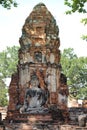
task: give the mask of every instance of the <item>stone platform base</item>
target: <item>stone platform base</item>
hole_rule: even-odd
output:
[[[26,123],[28,124],[24,123],[18,124],[19,123],[15,124],[9,124],[6,126],[6,130],[59,130],[59,126],[56,124],[39,124],[41,123],[37,124],[30,124]]]
[[[23,114],[18,113],[17,115],[16,113],[13,117],[9,118],[5,119],[7,120],[3,120],[9,123],[26,123],[35,122],[33,123],[37,122],[36,123],[41,121],[44,122],[52,122],[53,121],[52,116],[51,114]]]
[[[42,115],[34,114],[35,115],[31,114],[19,114],[15,116],[14,116],[12,120],[10,120],[10,124],[11,122],[14,123],[31,123],[29,122],[33,123],[34,121],[34,123],[43,122],[49,122],[53,121],[52,118],[51,114],[42,114],[44,115],[40,114]]]
[[[33,124],[23,123],[17,124],[19,123],[15,124],[8,124],[5,129],[8,130],[87,130],[87,127],[82,127],[69,125],[65,125],[51,124]]]
[[[59,130],[87,130],[87,127],[82,127],[69,125],[61,125],[59,128]]]
[[[30,122],[34,122],[43,121],[45,122],[46,121],[52,121],[52,119],[51,115],[37,115],[33,116],[35,115],[30,115],[28,118],[29,123]]]

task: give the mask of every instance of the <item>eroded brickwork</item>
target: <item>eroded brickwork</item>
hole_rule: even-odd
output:
[[[68,90],[67,83],[67,79],[65,75],[61,73],[60,57],[60,53],[59,46],[60,46],[59,31],[56,21],[52,14],[48,11],[47,7],[42,3],[40,3],[34,7],[32,11],[25,21],[25,23],[22,29],[22,35],[19,40],[20,44],[20,48],[18,53],[19,57],[19,61],[18,64],[17,73],[12,76],[12,79],[9,88],[9,98],[10,96],[8,108],[7,118],[9,121],[12,120],[20,120],[21,117],[23,113],[25,114],[29,114],[33,113],[37,114],[38,110],[40,114],[43,114],[47,112],[49,120],[54,116],[56,116],[58,110],[59,108],[62,112],[63,116],[66,121],[68,117],[67,106],[67,98],[69,93]],[[36,95],[38,93],[39,97],[38,99]],[[55,109],[53,113],[52,110],[54,107]],[[51,111],[53,114],[51,115]],[[25,116],[24,119],[26,120]],[[50,111],[50,115],[49,114]],[[19,115],[19,119],[18,118]]]

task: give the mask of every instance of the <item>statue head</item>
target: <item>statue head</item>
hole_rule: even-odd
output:
[[[31,82],[30,80],[31,87],[38,87],[39,85],[39,80],[37,76],[36,75],[32,75],[31,78]]]

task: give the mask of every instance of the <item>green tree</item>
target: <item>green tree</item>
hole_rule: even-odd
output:
[[[19,47],[15,46],[11,47],[7,47],[6,50],[5,50],[2,52],[0,52],[0,75],[2,78],[6,78],[11,77],[12,73],[16,72],[17,67],[16,67],[18,60],[18,51]]]
[[[64,0],[64,4],[68,6],[70,10],[66,11],[66,14],[69,14],[77,12],[82,13],[87,13],[87,0]],[[80,21],[85,25],[87,25],[87,18],[84,18]],[[84,41],[85,39],[87,42],[87,35],[83,35],[82,37]]]
[[[17,67],[18,59],[18,51],[19,47],[15,46],[11,47],[7,47],[6,50],[5,50],[1,52],[0,53],[0,106],[4,106],[7,105],[8,101],[7,98],[7,94],[8,88],[7,87],[9,86],[6,86],[5,81],[7,78],[11,78],[12,73],[15,73],[17,68],[16,65]]]
[[[69,87],[70,93],[77,98],[81,99],[81,98],[85,99],[87,96],[87,88],[86,90],[87,86],[87,77],[86,79],[87,75],[87,57],[83,58],[85,57],[80,57],[78,58],[74,52],[75,51],[71,48],[67,48],[69,49],[65,49],[62,54],[61,58],[61,62],[64,75],[65,73],[67,77],[67,82]]]
[[[7,95],[7,89],[5,84],[3,80],[1,78],[0,81],[0,106],[6,106],[8,104]]]
[[[66,12],[70,14],[75,12],[76,12],[76,11],[80,13],[87,13],[86,8],[87,0],[65,0],[64,4],[68,6],[69,8],[70,6],[70,10],[69,10]]]
[[[17,2],[14,0],[0,0],[0,3],[4,8],[11,9],[12,6],[17,7]]]

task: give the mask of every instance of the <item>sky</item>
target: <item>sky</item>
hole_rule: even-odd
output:
[[[82,40],[81,37],[83,34],[87,34],[87,26],[85,26],[80,22],[82,18],[85,18],[87,14],[83,14],[75,13],[71,15],[66,15],[65,12],[68,8],[68,7],[64,5],[64,0],[41,0],[16,0],[18,3],[18,7],[16,8],[12,7],[11,11],[4,8],[0,5],[0,51],[4,50],[8,46],[10,47],[16,45],[14,46],[19,46],[19,38],[21,37],[22,33],[22,28],[24,24],[26,19],[29,15],[35,5],[41,2],[42,2],[46,5],[48,9],[52,14],[55,18],[58,26],[59,28],[60,46],[60,50],[63,51],[63,49],[72,48],[74,49],[75,55],[76,53],[78,57],[81,56],[87,56],[87,42]]]

